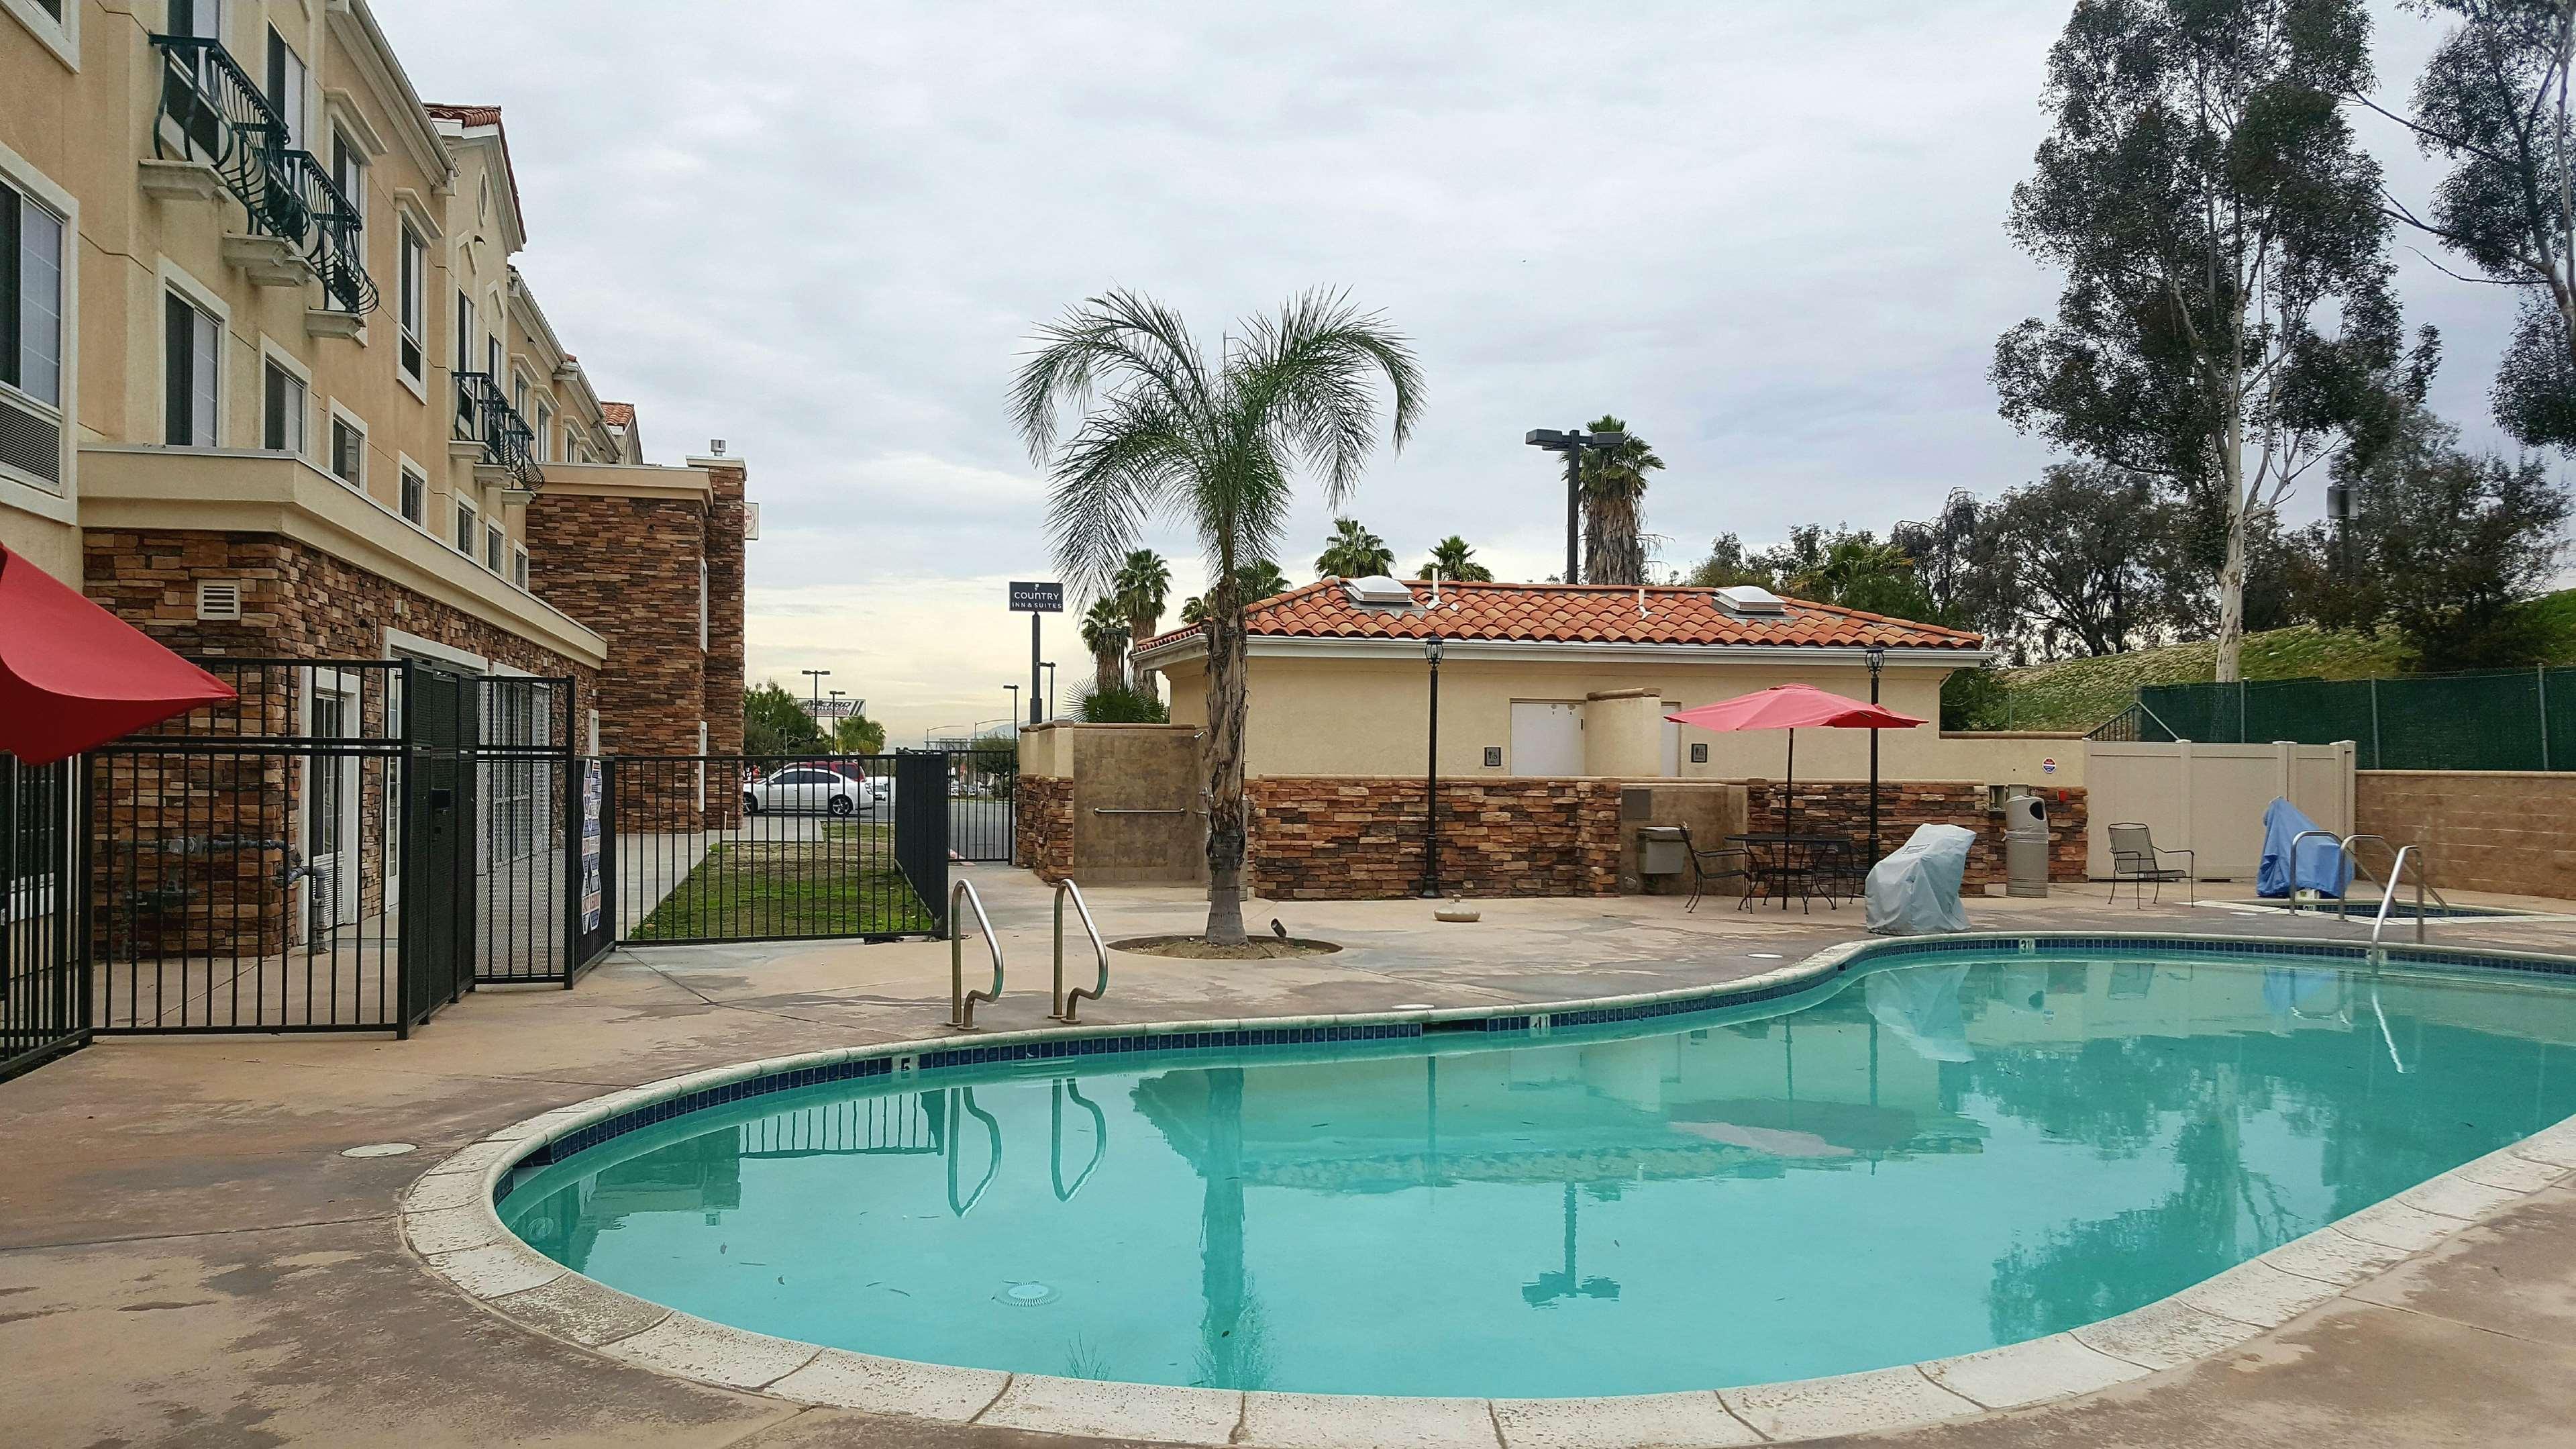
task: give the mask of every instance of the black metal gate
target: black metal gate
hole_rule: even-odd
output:
[[[947,778],[936,755],[907,766],[913,756],[616,756],[606,759],[607,855],[615,873],[606,891],[622,942],[663,944],[856,937],[878,939],[937,934],[946,883]],[[937,855],[933,866],[921,814],[934,811]]]
[[[82,943],[82,844],[87,838],[75,762],[32,767],[0,752],[0,1081],[20,1074],[86,1044],[90,1040],[88,966]]]
[[[978,740],[941,755],[947,774],[951,845],[960,859],[980,863],[1010,863],[1014,858],[1017,761],[1016,742]]]
[[[412,664],[406,669],[403,719],[407,748],[401,766],[401,901],[397,968],[403,1007],[395,1029],[403,1035],[467,990],[479,892],[470,848],[476,834],[478,773],[473,753],[479,713],[475,683],[464,677]]]
[[[590,924],[584,828],[599,817],[585,818],[586,763],[573,754],[576,688],[570,677],[488,676],[475,679],[475,832],[471,844],[477,930],[472,956],[474,984],[558,984],[568,987],[605,953],[605,941],[585,948],[584,926]]]

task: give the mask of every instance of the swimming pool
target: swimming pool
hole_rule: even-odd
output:
[[[1070,1378],[1305,1392],[1526,1398],[1636,1394],[1841,1374],[2039,1338],[2145,1305],[2576,1113],[2576,991],[2566,977],[2368,965],[2344,955],[2246,955],[2036,942],[1886,955],[1770,1000],[1597,1023],[1574,1011],[1435,1023],[1431,1034],[1299,1043],[1208,1033],[1188,1053],[1115,1050],[933,1069],[926,1055],[617,1131],[503,1180],[502,1221],[550,1259],[619,1289],[724,1324],[870,1354]]]

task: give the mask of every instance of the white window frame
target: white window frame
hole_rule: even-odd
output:
[[[497,577],[503,576],[507,561],[506,555],[507,537],[505,526],[487,515],[483,521],[484,532],[478,560],[486,571]]]
[[[32,0],[0,0],[0,11],[5,11],[26,28],[57,62],[76,75],[80,69],[80,17],[86,0],[62,0],[63,14],[58,19]]]
[[[447,541],[453,547],[461,536],[467,542],[456,550],[471,561],[478,558],[481,538],[481,512],[474,502],[461,495],[452,495],[451,532]]]
[[[310,151],[314,119],[312,101],[313,75],[310,63],[273,21],[262,30],[258,80],[263,96],[284,113],[278,118],[286,125],[286,147]],[[282,76],[271,71],[270,60],[281,57],[290,68]],[[271,93],[271,85],[286,83],[285,95]]]
[[[257,436],[261,450],[311,461],[313,456],[315,403],[316,397],[310,369],[264,333],[261,338]],[[266,376],[270,365],[276,365],[302,383],[302,401],[298,440],[301,446],[291,449],[271,449],[267,447]]]
[[[398,316],[397,377],[426,402],[426,376],[428,369],[426,295],[429,284],[429,249],[414,220],[397,208],[397,310]],[[408,342],[419,360],[416,368],[404,366],[401,347]],[[409,271],[407,296],[405,270]]]
[[[397,451],[395,455],[397,464],[397,479],[393,512],[406,523],[424,533],[429,533],[427,521],[431,494],[428,472],[406,453]],[[414,519],[403,512],[403,489],[406,479],[417,480],[420,486],[421,508],[419,517]]]
[[[537,462],[553,462],[552,428],[554,413],[550,403],[541,398],[537,401],[535,416],[530,422]]]
[[[230,308],[222,294],[165,258],[157,264],[157,280],[164,293],[175,293],[215,321],[213,436],[203,447],[222,447],[227,434],[227,406],[235,369],[226,363],[232,337]],[[157,415],[167,418],[167,358],[163,355],[155,387],[159,407]]]
[[[334,425],[346,425],[355,432],[358,444],[358,475],[352,479],[337,473],[336,437],[329,435],[326,427],[323,470],[336,480],[362,494],[366,493],[370,469],[370,436],[367,424],[334,398],[327,405],[327,423]]]
[[[329,121],[331,152],[326,159],[333,182],[351,204],[362,234],[370,218],[367,192],[371,164],[365,146],[349,134],[347,129],[335,121]],[[348,178],[341,175],[345,161],[354,175]]]
[[[529,585],[530,553],[524,545],[514,542],[510,548],[510,582],[521,591],[528,591]]]
[[[59,272],[61,336],[58,345],[58,401],[49,405],[23,393],[14,394],[35,411],[52,414],[58,430],[57,484],[0,466],[0,502],[22,501],[35,511],[70,523],[67,500],[76,495],[78,384],[80,220],[77,199],[9,147],[0,144],[0,179],[44,207],[63,222],[64,236]],[[76,14],[80,0],[66,0],[68,15]]]

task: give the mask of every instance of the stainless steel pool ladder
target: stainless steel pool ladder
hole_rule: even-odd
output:
[[[1004,990],[1005,972],[1004,954],[972,883],[962,879],[955,882],[950,893],[948,913],[949,937],[952,949],[952,1015],[948,1025],[957,1030],[973,1030],[973,1007],[979,1002],[997,1001]],[[963,984],[963,918],[958,908],[961,900],[971,907],[992,961],[993,975],[990,991],[967,991]]]
[[[2290,843],[2288,851],[2290,882],[2291,888],[2287,899],[2289,912],[2296,915],[2300,908],[2297,874],[2297,853],[2300,845],[2308,838],[2318,838],[2331,842],[2337,842],[2337,838],[2332,832],[2320,829],[2309,829],[2298,832]],[[2338,843],[2339,858],[2343,855],[2344,845]]]
[[[2343,838],[2342,851],[2360,878],[2374,879],[2362,864],[2355,843],[2370,840],[2391,851],[2391,863],[2371,929],[2371,941],[2379,942],[2399,885],[2406,879],[2410,860],[2414,868],[2414,932],[2417,943],[2425,941],[2426,916],[2424,906],[2428,890],[2433,901],[2448,911],[2450,903],[2427,881],[2425,870],[2426,854],[2421,846],[2394,847],[2386,838],[2375,834],[2356,834]],[[2348,894],[2338,901],[2338,919],[2348,919]]]
[[[1050,1018],[1072,1025],[1077,1022],[1079,1002],[1083,999],[1100,1000],[1108,988],[1110,964],[1107,949],[1075,881],[1068,878],[1057,883],[1054,895],[1053,926],[1053,977]],[[1065,988],[1065,906],[1069,896],[1096,955],[1098,970],[1096,985],[1088,988]]]

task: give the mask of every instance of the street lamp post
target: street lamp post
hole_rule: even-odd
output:
[[[1426,900],[1440,897],[1437,817],[1439,807],[1438,758],[1439,669],[1444,645],[1438,637],[1425,640],[1424,651],[1429,670],[1428,740],[1426,778],[1426,821],[1425,866],[1421,895]]]
[[[1870,767],[1869,828],[1869,862],[1873,868],[1880,858],[1879,777],[1879,747],[1880,731],[1873,724],[1869,736]],[[1865,654],[1870,679],[1870,702],[1875,705],[1879,702],[1881,677],[1886,655],[1885,645],[1871,644]]]
[[[1534,429],[1525,434],[1524,444],[1564,454],[1567,486],[1566,562],[1563,582],[1580,583],[1579,534],[1581,481],[1580,462],[1584,450],[1606,451],[1624,443],[1627,435],[1616,432],[1599,432],[1588,435],[1579,428],[1571,430]]]
[[[813,712],[819,722],[821,695],[821,679],[830,676],[831,671],[827,669],[806,669],[799,672],[813,679]]]
[[[1017,730],[1019,722],[1018,708],[1019,684],[1007,684],[1003,686],[1010,697],[1009,704],[1009,717],[1012,723],[1014,734]]]

